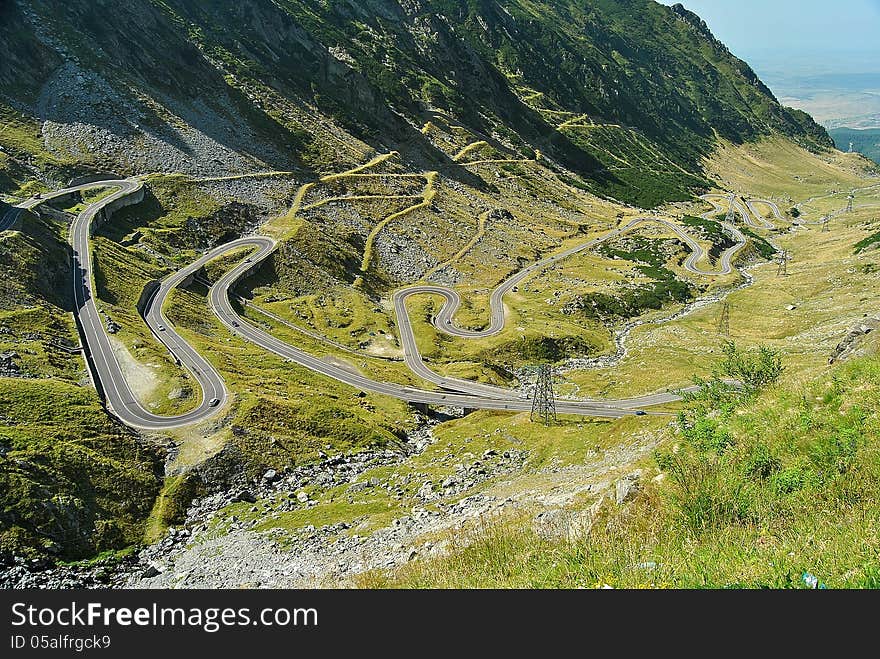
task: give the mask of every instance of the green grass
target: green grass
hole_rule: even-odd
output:
[[[373,587],[517,587],[562,588],[610,586],[636,588],[804,588],[803,573],[814,575],[827,587],[877,588],[880,547],[880,445],[880,359],[870,358],[851,362],[803,385],[791,384],[772,386],[753,401],[730,410],[699,417],[700,424],[669,439],[658,461],[666,480],[643,479],[642,492],[626,508],[604,503],[588,537],[573,542],[539,536],[525,519],[489,519],[448,538],[452,552],[444,558],[412,564],[395,573],[374,572],[363,577],[361,585]],[[700,437],[724,435],[724,443],[702,444]],[[695,518],[689,513],[695,510],[712,513]]]
[[[0,552],[33,556],[47,552],[66,559],[84,558],[109,549],[120,549],[139,541],[154,498],[159,490],[161,463],[156,454],[140,447],[135,436],[110,419],[103,410],[94,390],[52,380],[21,380],[0,378],[0,447],[0,509],[3,513],[0,528]]]
[[[880,231],[857,242],[854,249],[856,254],[864,252],[872,248],[876,245],[880,245]]]
[[[715,221],[688,215],[684,215],[681,219],[682,224],[691,229],[701,238],[708,240],[711,244],[709,251],[709,256],[714,259],[718,258],[724,249],[733,245],[733,240],[724,230],[721,224]]]
[[[775,247],[764,238],[752,230],[747,227],[740,227],[741,232],[750,238],[760,256],[766,260],[771,260],[776,255],[777,251]]]
[[[185,521],[187,508],[193,499],[203,492],[203,486],[200,480],[192,472],[168,476],[165,480],[146,521],[143,537],[144,542],[151,543],[161,540],[168,527],[175,524],[181,524]]]
[[[680,280],[673,271],[667,268],[667,257],[662,254],[662,242],[638,236],[628,238],[633,247],[620,249],[608,243],[604,243],[596,250],[609,258],[616,258],[637,263],[636,269],[649,281],[636,286],[611,293],[600,292],[592,293],[579,297],[570,305],[589,318],[606,322],[618,319],[629,319],[640,315],[647,310],[658,310],[670,303],[684,303],[694,296],[694,287],[688,282]]]
[[[71,316],[66,313],[70,305],[69,295],[70,257],[64,238],[65,226],[52,220],[44,220],[30,213],[23,213],[17,225],[17,230],[4,233],[0,238],[0,352],[16,352],[20,357],[16,360],[22,372],[37,376],[60,378],[72,382],[78,382],[84,375],[84,365],[80,355],[67,353],[52,344],[76,346],[80,343]]]
[[[0,103],[0,146],[4,147],[0,155],[0,192],[24,198],[47,189],[43,183],[34,179],[30,170],[26,163],[30,162],[39,169],[47,172],[60,179],[65,180],[73,175],[76,169],[75,160],[53,153],[49,153],[43,145],[40,121],[21,113],[4,103]]]
[[[405,404],[379,396],[358,397],[358,390],[317,375],[308,370],[285,361],[229,333],[208,310],[203,290],[176,290],[169,299],[166,314],[186,339],[217,367],[234,396],[234,403],[228,414],[223,441],[231,442],[248,461],[247,466],[257,475],[268,466],[279,468],[315,459],[319,451],[330,445],[332,452],[343,452],[384,445],[396,441],[408,417]],[[202,441],[198,433],[184,434],[184,442],[191,441],[193,446],[182,450],[182,461],[199,461],[207,456],[199,448]]]

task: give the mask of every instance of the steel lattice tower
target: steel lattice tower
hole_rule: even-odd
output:
[[[822,227],[821,231],[823,232],[827,232],[830,230],[829,225],[829,218],[828,216],[824,216],[821,221],[822,223]]]
[[[777,274],[777,276],[787,276],[787,266],[790,256],[788,251],[784,250],[779,253],[779,264]]]
[[[543,364],[537,367],[537,375],[531,414],[531,422],[541,421],[544,425],[549,426],[555,424],[557,420],[555,400],[555,395],[553,383],[553,370],[551,365]]]
[[[729,205],[725,221],[729,223],[735,221],[736,217],[736,213],[734,204],[735,202],[735,196],[732,192],[729,197]]]
[[[728,338],[730,334],[730,303],[725,301],[722,308],[718,323],[718,333]]]
[[[850,194],[847,199],[848,199],[846,210],[846,212],[850,213],[853,212],[853,205],[854,195]]]

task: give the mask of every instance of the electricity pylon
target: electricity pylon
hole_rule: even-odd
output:
[[[553,383],[553,370],[551,366],[547,364],[538,365],[536,382],[531,413],[530,417],[532,422],[541,421],[544,425],[549,426],[555,424],[557,420],[555,400],[555,395]]]
[[[854,195],[850,194],[847,198],[848,201],[846,209],[846,212],[849,213],[853,212],[853,205]]]
[[[735,196],[732,192],[728,197],[729,205],[725,221],[729,223],[733,222],[736,218],[735,205]]]
[[[730,307],[729,302],[725,301],[723,304],[720,316],[718,322],[718,333],[723,336],[728,337],[730,336]]]
[[[789,252],[787,250],[783,250],[778,254],[779,263],[778,267],[777,276],[787,276],[787,265],[790,258]]]
[[[829,217],[824,215],[821,219],[822,228],[821,231],[823,232],[827,232],[830,230],[829,225]]]

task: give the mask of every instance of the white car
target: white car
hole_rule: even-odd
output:
[[[160,325],[157,326],[157,329],[160,331],[165,331],[166,329],[166,327],[165,326],[160,324]]]
[[[220,403],[220,399],[215,397],[210,400],[208,404],[211,407],[215,407]]]

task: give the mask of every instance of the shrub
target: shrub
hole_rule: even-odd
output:
[[[803,488],[806,484],[808,480],[807,472],[798,466],[792,466],[783,469],[773,474],[770,480],[771,485],[775,493],[779,495],[784,495],[793,493]]]
[[[750,352],[743,352],[739,350],[734,342],[727,341],[723,347],[724,359],[716,370],[716,378],[725,376],[737,380],[744,388],[747,393],[753,393],[777,381],[784,370],[781,356],[778,351],[763,345]]]
[[[744,466],[744,473],[751,478],[766,479],[781,468],[781,463],[778,457],[771,452],[767,444],[759,441],[752,448],[750,456],[746,460]]]
[[[658,466],[667,473],[673,486],[669,493],[669,499],[679,518],[691,532],[697,534],[712,528],[741,521],[749,516],[750,504],[744,488],[745,482],[731,474],[723,457],[713,452],[702,452],[688,448],[681,448],[677,451],[656,454]]]

